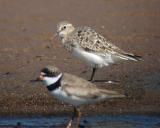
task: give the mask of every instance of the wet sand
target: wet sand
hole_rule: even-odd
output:
[[[85,79],[89,79],[91,70],[89,70],[85,73],[80,73],[88,67],[83,63],[72,57],[62,47],[58,40],[51,41],[50,38],[56,30],[56,24],[62,20],[68,20],[77,26],[85,25],[92,27],[119,47],[126,51],[134,53],[143,57],[144,61],[138,62],[124,62],[101,69],[96,73],[96,79],[106,79],[119,81],[119,85],[110,85],[99,83],[94,83],[99,86],[110,89],[123,91],[128,89],[130,93],[129,98],[113,100],[111,100],[82,108],[82,112],[88,115],[101,114],[121,114],[125,113],[138,114],[160,114],[160,53],[160,9],[159,7],[160,1],[156,0],[135,0],[131,2],[126,0],[98,0],[77,1],[73,0],[64,1],[66,0],[30,0],[32,1],[20,0],[13,1],[7,0],[0,0],[0,116],[13,116],[17,115],[21,116],[44,115],[63,115],[70,114],[72,108],[52,98],[45,87],[40,84],[34,84],[29,81],[36,78],[41,68],[47,65],[55,65],[65,72],[68,72],[84,78]]]

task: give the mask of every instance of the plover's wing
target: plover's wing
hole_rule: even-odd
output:
[[[91,52],[92,52],[102,55],[102,56],[106,54],[110,54],[116,57],[123,58],[121,59],[125,59],[128,60],[126,59],[136,60],[140,59],[140,56],[136,56],[132,54],[125,52],[123,50],[116,46],[108,40],[107,40],[101,35],[94,30],[89,27],[80,27],[76,29],[73,34],[71,38],[72,38],[73,45],[74,47],[74,42],[76,47],[76,43],[80,47],[86,51]]]
[[[74,96],[85,99],[89,99],[106,98],[123,97],[125,96],[115,91],[100,89],[94,84],[83,79],[73,75],[65,73],[63,76],[62,85],[62,89],[66,91],[68,94],[69,95]]]

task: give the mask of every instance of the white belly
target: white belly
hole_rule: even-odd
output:
[[[65,92],[60,89],[62,88],[59,88],[51,92],[52,94],[53,95],[58,99],[62,101],[72,105],[77,106],[84,104],[86,104],[86,100],[78,98],[79,97],[72,96],[68,96],[66,92],[65,94]]]
[[[60,89],[62,88],[59,88],[51,92],[53,96],[54,96],[58,99],[62,101],[72,105],[75,106],[79,106],[89,104],[96,103],[94,102],[100,101],[106,99],[106,96],[100,96],[99,98],[93,99],[89,98],[87,99],[78,97],[73,95],[72,96],[70,95],[66,95],[68,94]]]
[[[111,58],[112,57],[108,56],[108,61],[106,56],[106,58],[104,58],[102,57],[93,53],[87,52],[83,50],[76,48],[73,50],[73,54],[72,52],[73,56],[74,56],[82,60],[82,61],[86,61],[85,62],[93,67],[96,65],[99,67],[108,66],[110,62],[112,62]]]

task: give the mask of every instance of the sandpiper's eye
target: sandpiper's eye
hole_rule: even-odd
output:
[[[64,27],[61,27],[60,31],[62,31],[66,29],[66,26],[62,26]]]
[[[64,26],[64,28],[63,26],[61,30],[65,30],[66,28],[66,26]]]

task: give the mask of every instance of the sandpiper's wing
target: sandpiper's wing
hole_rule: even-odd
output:
[[[62,80],[62,89],[66,91],[68,95],[71,95],[76,96],[81,98],[90,99],[94,99],[103,97],[104,98],[111,98],[120,97],[124,97],[124,95],[119,93],[115,91],[100,89],[94,84],[83,79],[73,75],[66,73],[64,73]]]
[[[76,40],[80,46],[84,49],[88,51],[98,52],[105,53],[112,53],[114,54],[116,52],[121,53],[125,52],[113,44],[109,41],[106,40],[103,36],[99,34],[94,30],[89,27],[78,27],[74,32],[74,41],[76,38]]]
[[[73,33],[71,40],[72,39],[71,43],[72,42],[77,42],[74,44],[73,43],[73,47],[75,45],[76,47],[76,44],[80,46],[80,47],[86,51],[91,52],[93,52],[100,55],[110,54],[117,57],[124,59],[138,60],[141,57],[137,56],[136,56],[132,54],[124,52],[124,51],[113,44],[108,40],[107,40],[101,35],[94,30],[89,27],[78,27]]]

